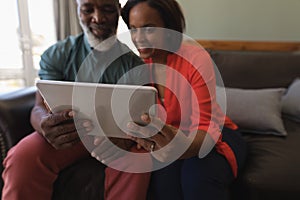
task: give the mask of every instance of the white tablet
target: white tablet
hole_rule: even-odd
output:
[[[126,124],[130,121],[141,123],[140,117],[144,112],[155,116],[155,110],[157,90],[154,87],[148,86],[124,85],[110,84],[86,83],[78,82],[52,81],[48,80],[38,80],[36,85],[46,104],[52,112],[57,112],[66,109],[73,109],[79,112],[78,113],[77,118],[86,118],[92,121],[94,128],[90,135],[105,135],[109,137],[126,137]]]

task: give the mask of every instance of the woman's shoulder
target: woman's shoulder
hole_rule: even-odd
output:
[[[204,48],[198,43],[194,41],[183,41],[178,51],[177,52],[178,55],[190,58],[208,58],[210,57],[208,52],[207,52],[205,48]]]
[[[184,60],[183,62],[188,63],[189,64],[185,65],[185,69],[191,76],[196,73],[200,72],[202,76],[208,79],[211,79],[214,75],[214,65],[212,60],[209,54],[200,44],[193,42],[183,42],[180,48],[176,54],[177,58],[177,59]]]

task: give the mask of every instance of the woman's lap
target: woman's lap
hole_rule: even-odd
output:
[[[185,199],[191,200],[196,199],[208,199],[212,200],[216,199],[226,199],[229,185],[234,179],[230,166],[224,156],[220,155],[214,148],[206,157],[202,158],[195,157],[183,160],[177,160],[165,168],[152,172],[152,174],[149,192],[150,199],[160,200],[161,199],[176,199],[180,200]],[[245,159],[246,152],[245,143],[238,132],[227,129],[223,129],[223,140],[227,142],[234,152],[236,156],[239,169],[243,166]]]

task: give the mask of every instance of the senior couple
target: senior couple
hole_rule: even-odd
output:
[[[59,172],[81,159],[92,156],[105,165],[105,183],[98,187],[104,187],[105,193],[103,198],[108,200],[181,199],[191,200],[196,199],[227,199],[227,189],[237,176],[244,163],[246,147],[238,131],[238,127],[222,112],[216,101],[215,87],[216,81],[212,61],[207,53],[198,47],[182,43],[182,34],[185,28],[185,19],[179,4],[174,0],[129,0],[121,10],[118,0],[77,0],[79,21],[84,32],[77,36],[71,36],[50,47],[41,57],[39,75],[41,79],[53,80],[94,82],[116,84],[123,80],[122,84],[147,84],[156,87],[158,94],[157,102],[159,103],[158,116],[151,116],[146,113],[140,116],[141,120],[150,126],[140,126],[133,122],[128,122],[127,127],[128,137],[123,139],[100,137],[88,138],[94,149],[87,149],[78,133],[87,134],[93,129],[93,124],[87,119],[76,119],[76,111],[65,110],[54,114],[48,111],[40,94],[36,92],[36,101],[31,116],[31,123],[36,131],[23,139],[9,151],[3,163],[4,171],[2,175],[4,182],[2,200],[51,199],[53,186]],[[120,149],[124,152],[146,155],[144,165],[152,166],[154,170],[148,170],[135,172],[117,169],[111,165],[119,160],[126,162],[122,153],[115,149]],[[132,40],[140,55],[136,55],[127,47],[115,38],[120,14],[130,30]],[[213,141],[212,149],[204,156],[199,155],[207,138]],[[138,165],[143,162],[132,162],[127,165]],[[92,59],[85,60],[92,55]],[[137,68],[144,70],[133,70]]]

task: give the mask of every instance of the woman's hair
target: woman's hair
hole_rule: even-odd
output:
[[[175,31],[174,33],[172,32],[170,40],[171,40],[169,44],[172,45],[169,50],[174,51],[178,50],[181,44],[182,40],[182,34],[185,30],[185,19],[182,11],[180,6],[177,2],[176,0],[128,0],[124,7],[122,9],[121,14],[124,21],[129,29],[130,29],[129,18],[129,14],[132,8],[138,4],[144,2],[145,2],[152,8],[158,11],[165,25],[165,27],[163,28],[169,29]]]

